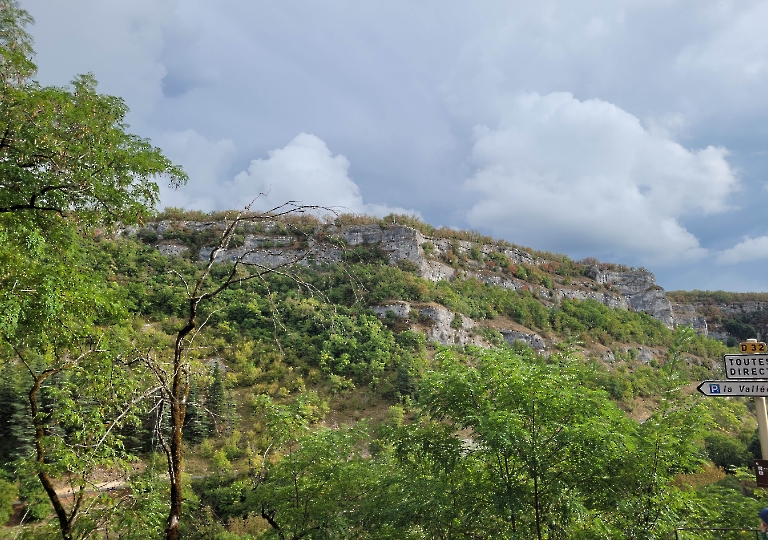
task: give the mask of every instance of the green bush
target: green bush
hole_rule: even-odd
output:
[[[732,466],[739,467],[751,465],[752,461],[752,455],[748,450],[746,444],[737,438],[721,432],[713,432],[705,437],[704,441],[707,453],[714,464],[722,468],[726,468]]]
[[[13,502],[17,500],[18,496],[18,488],[15,484],[2,479],[0,479],[0,527],[7,522],[13,513]]]
[[[671,343],[673,333],[659,321],[644,313],[625,310],[612,309],[594,300],[590,299],[585,301],[563,300],[558,308],[554,309],[550,317],[551,326],[557,331],[569,335],[579,335],[583,333],[607,345],[614,341],[627,342],[635,342],[648,345],[667,345]]]

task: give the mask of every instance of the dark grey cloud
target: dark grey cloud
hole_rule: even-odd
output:
[[[210,209],[240,201],[234,190],[247,189],[234,178],[279,182],[290,196],[290,175],[276,155],[314,164],[316,179],[360,210],[396,207],[418,210],[430,223],[475,228],[536,248],[563,251],[575,257],[591,255],[654,269],[665,288],[768,289],[768,278],[759,269],[768,230],[762,211],[768,197],[768,32],[768,4],[757,0],[611,0],[508,2],[300,1],[80,0],[63,3],[21,0],[38,21],[35,29],[42,82],[63,85],[76,73],[94,71],[106,92],[123,96],[133,111],[130,121],[135,131],[150,137],[190,171],[190,185],[178,192],[164,192],[164,202]],[[545,104],[564,99],[559,116],[519,109],[532,95]],[[550,210],[520,203],[522,194]],[[564,110],[576,116],[564,121]]]

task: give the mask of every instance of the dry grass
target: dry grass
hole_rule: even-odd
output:
[[[674,477],[672,483],[676,487],[681,489],[690,488],[696,490],[705,486],[713,484],[725,478],[726,474],[722,469],[711,463],[707,463],[701,470],[694,473],[686,474],[679,474]]]

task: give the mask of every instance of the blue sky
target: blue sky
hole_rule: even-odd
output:
[[[759,1],[647,0],[500,2],[407,1],[175,0],[21,0],[33,17],[40,82],[64,86],[77,73],[94,72],[103,92],[123,96],[131,110],[131,130],[150,139],[190,173],[190,183],[177,191],[163,190],[163,204],[207,210],[241,207],[261,191],[270,191],[264,205],[292,199],[368,214],[415,213],[431,224],[473,229],[528,247],[650,268],[664,288],[768,291],[768,221],[762,215],[768,196],[768,3]]]

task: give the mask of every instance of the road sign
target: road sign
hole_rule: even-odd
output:
[[[727,354],[723,356],[727,379],[768,379],[768,354]]]
[[[761,460],[755,459],[754,462],[755,466],[756,478],[756,482],[758,487],[768,487],[768,460]]]
[[[768,396],[768,380],[756,381],[710,380],[702,382],[697,388],[701,393],[707,396],[721,397],[744,396]]]
[[[766,347],[766,343],[762,342],[752,341],[746,342],[740,342],[740,349],[742,353],[761,353],[768,352],[768,348]]]

